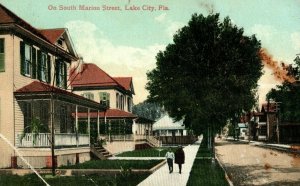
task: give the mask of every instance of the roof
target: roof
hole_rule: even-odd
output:
[[[105,116],[105,114],[107,118],[122,119],[132,119],[137,118],[137,116],[131,113],[127,112],[117,109],[110,109],[106,110],[106,113],[104,112],[99,112],[99,116],[100,118],[104,118]],[[87,117],[87,113],[78,113],[78,117],[81,118],[85,118]],[[90,115],[91,118],[97,118],[97,112],[91,112]]]
[[[99,103],[83,97],[81,96],[53,86],[37,81],[33,81],[33,82],[19,89],[14,92],[15,96],[20,99],[36,99],[40,96],[47,97],[48,99],[51,94],[49,93],[54,93],[54,97],[57,98],[70,101],[75,104],[83,105],[87,106],[91,106],[95,109],[99,109],[103,110],[106,108],[100,108],[100,104]]]
[[[83,86],[115,86],[119,85],[113,78],[100,68],[96,65],[92,63],[84,63],[86,64],[82,64],[82,71],[78,73],[77,73],[75,69],[71,69],[70,73],[71,85],[74,87],[81,86],[85,87]]]
[[[132,82],[132,77],[118,77],[116,78],[112,77],[103,70],[96,65],[97,64],[89,63],[84,63],[82,67],[82,71],[81,72],[77,72],[74,68],[70,70],[70,79],[72,87],[89,87],[93,86],[102,87],[107,87],[116,86],[126,91],[129,91],[133,93]]]
[[[63,29],[44,29],[40,30],[34,27],[18,16],[1,4],[0,5],[0,25],[1,25],[0,29],[9,30],[11,29],[25,36],[25,37],[29,37],[40,44],[47,47],[53,52],[57,52],[61,55],[62,55],[68,59],[73,60],[77,60],[77,55],[71,42],[68,46],[69,51],[66,51],[62,49],[57,49],[55,42],[59,34],[64,34]],[[70,38],[67,39],[70,40]],[[64,31],[66,30],[65,28]]]
[[[13,23],[17,24],[22,27],[29,30],[30,31],[36,35],[37,35],[43,39],[49,42],[50,41],[35,28],[28,23],[24,20],[18,16],[1,4],[0,5],[0,24],[8,24]]]
[[[153,130],[168,130],[172,129],[172,130],[176,129],[174,130],[181,129],[185,129],[185,127],[183,123],[183,120],[175,122],[173,120],[170,116],[166,114],[167,115],[165,115],[158,120],[158,121],[153,124]]]
[[[130,92],[131,88],[132,77],[114,77],[115,80],[127,90],[129,90]]]
[[[45,29],[39,30],[41,34],[47,38],[52,44],[56,44],[57,41],[65,32],[66,31],[65,28],[56,28],[54,29]]]

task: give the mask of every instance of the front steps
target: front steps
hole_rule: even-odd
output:
[[[112,154],[105,149],[105,148],[98,146],[91,146],[91,153],[98,158],[102,160],[109,159],[107,158],[112,157]]]

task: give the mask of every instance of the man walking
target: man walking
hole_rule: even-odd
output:
[[[166,157],[169,169],[169,173],[172,173],[173,171],[173,166],[174,154],[171,149],[170,147],[169,149],[165,156]]]
[[[185,160],[185,155],[183,149],[181,145],[178,146],[180,147],[176,150],[175,155],[175,163],[178,164],[179,168],[179,172],[181,175],[182,164],[184,164]]]

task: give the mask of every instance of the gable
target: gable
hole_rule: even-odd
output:
[[[133,86],[132,77],[114,77],[115,80],[124,88],[126,89],[124,90],[131,92],[133,94],[135,94]]]
[[[52,29],[43,29],[39,30],[43,36],[44,36],[53,44],[59,47],[75,56],[77,56],[73,45],[67,29],[65,28],[56,28]]]

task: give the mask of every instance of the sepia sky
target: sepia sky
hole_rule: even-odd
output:
[[[291,63],[296,56],[300,51],[300,0],[205,0],[190,0],[186,1],[180,0],[0,0],[1,3],[36,28],[60,28],[64,27],[68,28],[70,34],[77,52],[82,56],[85,62],[96,64],[112,76],[132,76],[136,94],[134,97],[134,103],[136,104],[146,99],[148,94],[144,87],[147,81],[146,72],[155,67],[155,56],[159,50],[163,50],[167,44],[172,42],[172,36],[179,28],[187,24],[193,13],[208,15],[210,13],[220,13],[221,20],[228,15],[236,26],[244,28],[245,35],[250,35],[255,34],[262,44],[262,47],[267,48],[276,60]],[[268,69],[264,69],[265,74],[259,82],[259,86],[260,102],[262,102],[267,91],[278,83],[272,76],[272,72]],[[78,10],[80,5],[85,6],[101,7],[101,10]],[[104,6],[115,7],[119,6],[121,10],[102,10]],[[138,10],[126,10],[125,7],[135,9],[141,8]],[[160,11],[158,5],[162,5]],[[64,6],[64,10],[59,9]]]

